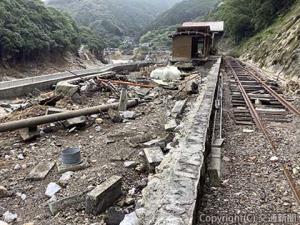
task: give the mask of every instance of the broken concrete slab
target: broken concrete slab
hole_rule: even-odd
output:
[[[62,163],[61,161],[57,161],[56,163],[58,171],[59,174],[64,173],[69,171],[73,171],[73,172],[85,169],[89,167],[91,165],[85,160],[83,160],[80,164],[76,164],[72,165],[73,164],[67,165]]]
[[[168,121],[165,125],[165,130],[168,131],[172,131],[177,127],[177,123],[175,119],[172,119]]]
[[[187,99],[179,101],[178,102],[177,100],[172,110],[171,111],[171,116],[175,118],[176,118],[182,114],[187,102]]]
[[[43,180],[51,170],[54,167],[55,163],[54,161],[45,161],[38,163],[29,174],[26,179],[29,180]]]
[[[67,81],[62,81],[58,83],[57,83],[55,91],[55,94],[58,95],[72,97],[77,91],[78,93],[79,87],[78,85],[74,85],[70,83]]]
[[[143,143],[144,148],[145,147],[158,146],[162,148],[165,148],[166,146],[166,138],[160,138],[156,139]]]
[[[87,191],[80,193],[75,195],[51,202],[48,203],[48,205],[52,215],[54,215],[58,213],[60,211],[69,206],[73,206],[76,204],[77,204],[81,203],[85,201]]]
[[[85,126],[87,119],[85,116],[79,116],[81,117],[77,117],[65,120],[63,123],[63,125],[67,128],[76,127],[74,126],[78,127],[82,127]]]
[[[36,127],[32,127],[30,128],[24,128],[19,130],[19,133],[23,141],[30,141],[35,139],[40,136],[40,129],[39,129]]]
[[[194,81],[190,81],[186,83],[185,86],[185,91],[189,94],[198,94],[199,92],[198,88],[198,84]]]
[[[156,147],[147,148],[143,149],[144,153],[148,166],[150,172],[154,172],[155,171],[155,167],[158,166],[163,159],[164,157],[164,155],[160,147],[158,146],[154,146]]]
[[[95,215],[97,215],[103,212],[110,206],[122,195],[121,189],[122,183],[122,177],[116,175],[111,177],[91,191],[86,195],[86,212]]]

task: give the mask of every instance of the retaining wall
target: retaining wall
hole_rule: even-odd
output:
[[[148,185],[143,191],[143,196],[140,208],[135,211],[142,225],[191,225],[195,224],[197,212],[197,204],[199,193],[201,190],[200,180],[204,178],[205,163],[204,162],[205,156],[210,144],[210,126],[216,90],[218,81],[221,59],[220,57],[210,70],[206,86],[202,93],[198,98],[187,118],[184,125],[185,129],[184,135],[179,141],[178,146],[170,150],[170,152],[164,159],[158,168],[156,168],[156,174],[150,177]]]

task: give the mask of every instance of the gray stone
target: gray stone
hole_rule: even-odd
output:
[[[73,171],[69,171],[64,173],[63,173],[58,182],[58,184],[62,186],[62,187],[66,187],[69,181],[73,175],[74,173]]]
[[[168,131],[172,131],[177,127],[177,123],[175,119],[172,119],[168,121],[165,125],[165,130]]]
[[[0,198],[2,198],[10,196],[10,195],[8,191],[4,186],[0,186]]]
[[[108,112],[108,114],[112,122],[117,123],[123,122],[121,121],[123,120],[120,114],[117,110],[111,109],[109,109]]]
[[[185,84],[185,89],[188,94],[198,94],[199,90],[198,89],[198,84],[194,81],[190,81]]]
[[[186,105],[187,99],[184,100],[178,101],[177,101],[174,106],[172,110],[171,111],[171,115],[175,118],[176,118],[182,114]]]
[[[118,200],[118,199],[122,194],[121,190],[122,182],[122,177],[118,176],[112,176],[104,182],[99,185],[93,190],[88,193],[86,197],[86,212],[92,214],[97,215],[103,212],[116,201]]]
[[[34,167],[27,177],[27,180],[43,180],[51,170],[54,167],[55,163],[54,161],[42,161]]]
[[[144,154],[147,161],[148,167],[150,172],[154,172],[155,171],[155,167],[158,166],[163,159],[164,157],[164,155],[160,147],[156,146],[155,147],[147,148],[144,149]]]
[[[166,146],[166,139],[164,138],[159,138],[157,139],[156,139],[143,143],[143,146],[147,147],[158,146],[162,148],[165,148]]]
[[[81,117],[77,117],[65,120],[63,123],[66,128],[70,128],[75,126],[78,127],[82,127],[86,124],[86,120],[87,120],[85,116],[79,116]]]
[[[35,139],[40,136],[40,131],[37,127],[34,127],[30,128],[24,128],[19,130],[19,133],[21,137],[23,140],[24,141],[30,141]]]
[[[78,194],[58,200],[50,202],[48,204],[50,210],[52,215],[58,214],[57,213],[65,208],[71,206],[75,206],[73,205],[81,203],[85,201],[86,193],[88,192],[83,192]]]

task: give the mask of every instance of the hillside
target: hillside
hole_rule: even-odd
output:
[[[41,59],[56,56],[63,56],[67,51],[75,52],[81,44],[87,44],[93,51],[97,52],[103,49],[103,44],[90,30],[78,28],[73,19],[66,15],[52,8],[46,8],[43,2],[39,0],[2,0],[0,4],[0,56],[1,64],[9,64],[24,63],[30,61],[41,61]]]
[[[150,1],[146,0],[73,0],[48,0],[47,4],[51,6],[69,13],[76,21],[80,25],[89,27],[111,42],[117,41],[119,36],[127,36],[134,37],[143,27],[148,25],[158,14],[166,10],[181,0],[154,0]]]
[[[173,7],[157,16],[157,18],[148,26],[144,29],[143,33],[144,33],[140,39],[140,43],[148,43],[152,46],[156,48],[161,48],[169,47],[171,43],[168,37],[169,34],[175,31],[177,25],[183,22],[195,20],[196,18],[199,20],[207,15],[210,11],[214,9],[220,0],[184,0],[174,5]]]
[[[259,64],[259,66],[276,72],[288,79],[297,79],[299,83],[300,73],[299,75],[300,67],[300,19],[300,2],[296,2],[291,9],[286,15],[278,17],[276,21],[272,25],[248,40],[243,44],[240,50],[242,54],[243,59],[252,61]]]

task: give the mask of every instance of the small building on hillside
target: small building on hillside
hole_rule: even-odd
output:
[[[216,52],[216,43],[218,38],[221,37],[224,32],[224,21],[218,21],[216,22],[186,22],[182,24],[182,26],[178,27],[176,32],[170,36],[173,40],[172,49],[172,62],[185,61],[206,61],[211,53]]]

